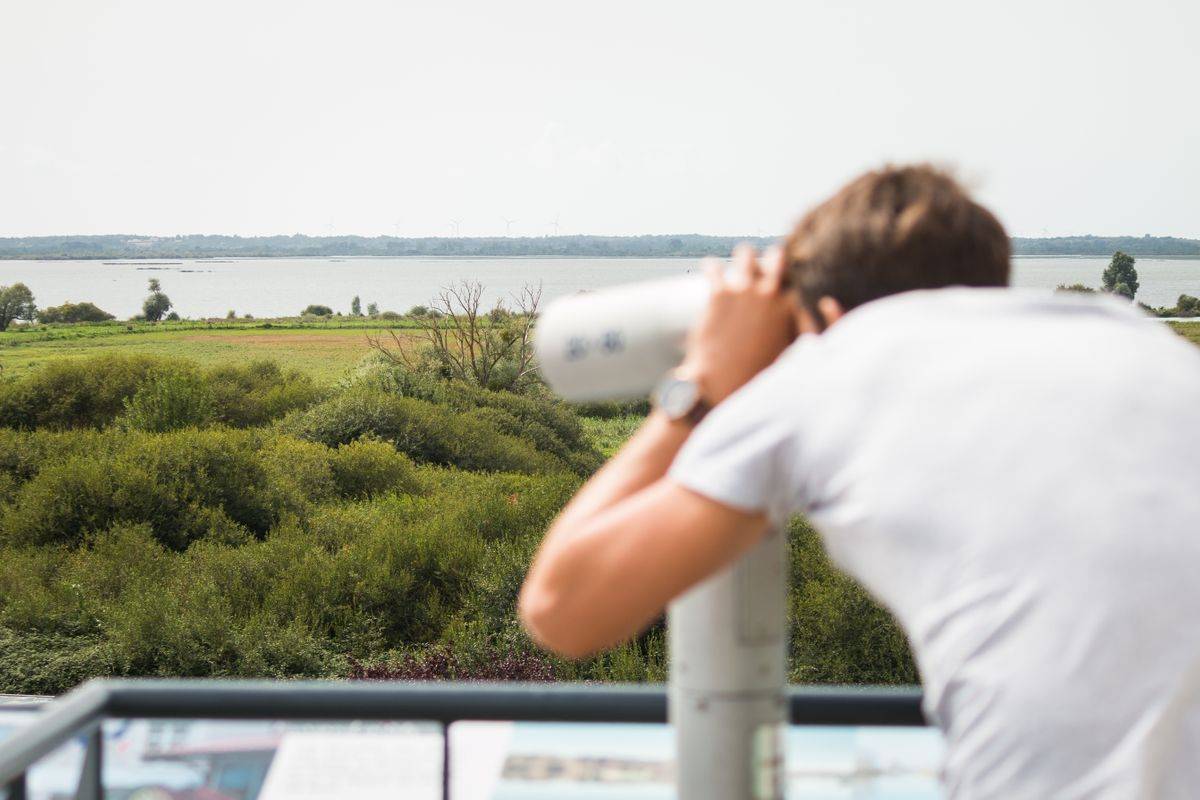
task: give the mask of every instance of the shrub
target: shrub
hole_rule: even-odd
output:
[[[573,403],[568,405],[580,416],[601,419],[608,419],[618,417],[626,417],[632,415],[646,416],[651,411],[651,405],[649,399],[638,399],[640,400],[617,401],[607,401],[587,403]]]
[[[58,306],[41,309],[38,313],[38,321],[44,323],[64,323],[101,322],[115,319],[114,315],[104,311],[89,301],[76,304],[68,302]]]
[[[243,366],[225,366],[204,370],[187,361],[140,356],[108,356],[56,361],[18,380],[0,384],[0,425],[25,429],[103,427],[113,422],[118,416],[136,411],[148,430],[165,430],[181,426],[221,422],[238,428],[265,424],[295,409],[309,406],[325,395],[311,378],[295,370],[284,372],[274,362],[258,361]]]
[[[304,308],[300,316],[333,317],[333,310],[328,306],[317,304],[312,304]]]
[[[554,455],[570,465],[576,472],[589,473],[599,467],[602,461],[598,453],[591,445],[578,418],[568,405],[550,396],[537,394],[521,395],[506,391],[487,390],[461,381],[439,379],[417,374],[401,366],[388,364],[378,366],[366,379],[366,385],[376,386],[387,392],[420,399],[446,406],[465,413],[502,433],[522,439],[540,450]]]
[[[119,420],[125,427],[148,432],[165,432],[187,427],[200,427],[210,423],[216,418],[216,408],[212,392],[202,378],[193,372],[179,371],[160,374],[143,383],[132,397],[124,401],[125,411]]]
[[[256,439],[250,434],[220,429],[209,431],[185,431],[157,435],[113,432],[97,438],[92,451],[67,454],[44,467],[15,491],[11,504],[2,511],[0,530],[9,542],[21,545],[52,544],[79,545],[92,534],[120,522],[147,523],[161,544],[181,550],[194,540],[213,534],[224,540],[264,535],[281,512],[272,501],[279,494],[255,455]],[[247,532],[239,538],[237,525]]]
[[[56,694],[64,692],[92,677],[117,674],[117,660],[112,645],[102,637],[96,635],[78,636],[21,631],[0,627],[0,686],[7,692],[29,694]]]
[[[258,607],[272,618],[304,620],[314,633],[334,643],[337,650],[355,656],[438,639],[468,590],[484,552],[479,541],[465,532],[439,523],[436,515],[428,519],[432,501],[393,496],[370,503],[323,507],[304,524],[284,524],[259,546],[265,563],[280,570]]]
[[[906,684],[919,683],[919,677],[904,633],[888,612],[852,579],[836,569],[826,555],[817,532],[800,518],[791,523],[788,533],[791,552],[790,631],[791,681],[801,683]]]
[[[1172,315],[1182,317],[1189,317],[1200,316],[1200,298],[1195,297],[1185,294],[1181,294],[1178,298],[1176,306],[1171,312]]]
[[[125,410],[125,401],[133,396],[141,385],[170,371],[191,369],[185,362],[141,356],[104,355],[89,358],[51,362],[37,371],[12,382],[0,384],[0,425],[25,429],[54,428],[100,427],[109,423]]]
[[[305,439],[334,447],[368,436],[391,442],[396,449],[418,461],[459,467],[465,469],[528,472],[549,471],[563,468],[563,463],[549,454],[539,452],[529,443],[497,431],[485,421],[460,413],[454,413],[427,401],[391,395],[368,387],[355,387],[302,412],[294,412],[282,421],[281,430]]]
[[[303,515],[308,505],[334,501],[338,494],[331,466],[331,450],[323,445],[297,439],[290,436],[277,435],[266,438],[259,454],[259,461],[267,476],[268,483],[272,488],[274,504],[279,517],[289,514]]]
[[[260,360],[246,365],[217,367],[205,372],[205,378],[214,399],[216,421],[236,427],[250,427],[262,425],[279,418],[292,410],[307,407],[322,398],[325,393],[310,377],[296,370],[282,371],[276,362]]]
[[[413,463],[388,443],[368,438],[360,438],[333,451],[330,467],[336,491],[342,498],[365,499],[389,492],[418,493],[421,486]]]

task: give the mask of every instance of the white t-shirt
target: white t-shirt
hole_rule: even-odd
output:
[[[802,510],[822,534],[831,557],[893,611],[910,638],[924,683],[926,713],[944,731],[948,747],[943,779],[949,795],[958,798],[1197,797],[1200,793],[1200,349],[1118,300],[998,289],[946,289],[899,294],[853,310],[820,336],[803,336],[766,370],[713,411],[688,440],[669,472],[675,482],[732,507],[767,512],[777,523]]]

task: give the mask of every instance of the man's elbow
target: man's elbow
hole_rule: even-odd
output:
[[[562,602],[549,592],[527,586],[521,592],[518,607],[518,614],[525,629],[539,645],[563,657],[570,659],[580,659],[590,655],[600,649],[599,645],[587,637],[587,625],[573,619],[564,611]]]

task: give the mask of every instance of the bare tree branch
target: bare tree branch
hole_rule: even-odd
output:
[[[505,375],[510,388],[536,369],[533,352],[532,333],[542,293],[542,286],[525,286],[512,297],[514,311],[509,311],[502,299],[488,312],[483,311],[484,288],[479,282],[463,281],[442,289],[430,302],[431,313],[422,319],[418,334],[424,345],[423,351],[431,354],[453,377],[487,388],[493,387],[499,373]],[[368,344],[392,363],[413,370],[419,369],[410,347],[406,348],[395,332],[389,331],[392,340],[389,345],[381,336],[368,337]],[[512,364],[513,374],[496,372],[505,362]]]

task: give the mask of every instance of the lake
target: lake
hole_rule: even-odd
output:
[[[140,312],[148,279],[157,277],[183,317],[222,317],[230,310],[259,317],[295,316],[308,304],[323,304],[348,314],[352,296],[360,295],[364,311],[368,303],[377,302],[381,310],[405,311],[414,305],[425,304],[441,287],[462,279],[477,280],[486,287],[489,302],[519,290],[524,284],[542,284],[545,299],[620,283],[677,275],[697,268],[692,259],[436,258],[343,258],[275,259],[156,260],[152,261],[0,261],[0,286],[22,281],[31,288],[40,307],[88,300],[123,319]],[[1141,284],[1137,299],[1153,306],[1173,306],[1182,292],[1200,297],[1200,259],[1141,259],[1136,262]],[[1078,282],[1098,287],[1107,258],[1047,258],[1021,257],[1014,259],[1014,286],[1049,289]]]

